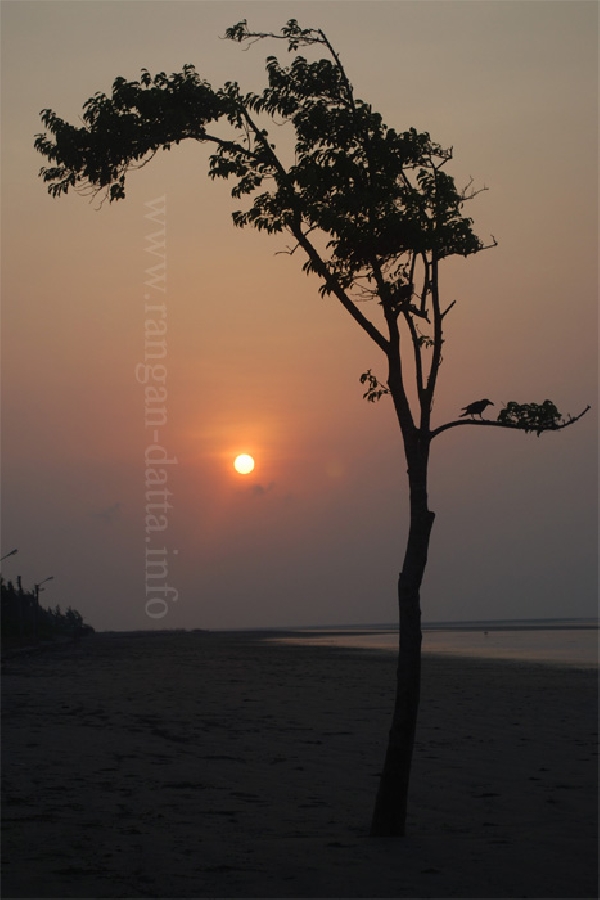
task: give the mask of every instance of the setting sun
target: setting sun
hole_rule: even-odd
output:
[[[255,464],[253,457],[247,454],[242,454],[237,456],[234,462],[234,467],[237,472],[244,475],[248,474],[253,471]]]

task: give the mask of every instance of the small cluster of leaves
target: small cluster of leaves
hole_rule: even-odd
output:
[[[360,381],[363,385],[368,382],[369,385],[366,391],[363,395],[363,398],[370,402],[376,402],[380,400],[383,395],[390,393],[390,389],[383,384],[373,375],[370,369],[360,376]]]
[[[555,405],[550,400],[546,400],[541,404],[532,403],[528,404],[519,404],[513,401],[509,402],[499,413],[498,420],[502,425],[523,429],[526,433],[536,432],[538,436],[544,431],[556,429],[561,423],[562,417]]]
[[[424,347],[429,349],[434,346],[434,342],[432,338],[428,335],[417,332],[417,342],[420,347]]]
[[[288,51],[295,51],[302,45],[325,42],[321,31],[317,29],[301,29],[296,19],[290,19],[285,27],[281,29],[283,37],[288,40]],[[270,36],[266,34],[254,34],[249,31],[246,19],[240,21],[230,28],[226,30],[225,37],[236,42],[241,43],[253,39]]]
[[[290,19],[282,30],[282,35],[288,39],[288,51],[296,51],[300,45],[304,45],[316,42],[322,42],[322,32],[317,29],[302,29],[299,25],[297,19]]]

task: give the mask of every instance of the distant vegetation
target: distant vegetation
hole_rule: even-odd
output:
[[[24,591],[18,578],[16,588],[11,581],[5,583],[0,580],[1,594],[1,614],[2,646],[26,645],[54,639],[61,636],[74,638],[94,632],[94,627],[85,623],[80,613],[70,607],[63,613],[59,604],[52,608],[43,608],[39,603],[39,591]]]

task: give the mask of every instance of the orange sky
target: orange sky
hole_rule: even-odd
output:
[[[2,2],[3,308],[3,553],[20,548],[3,566],[4,578],[21,574],[26,587],[53,574],[44,601],[73,605],[97,628],[146,628],[155,624],[146,614],[145,549],[166,547],[172,592],[161,627],[221,627],[393,621],[405,522],[405,468],[390,403],[366,404],[358,378],[367,367],[384,376],[383,357],[332,298],[319,298],[317,278],[302,274],[300,256],[281,253],[290,241],[232,227],[229,187],[206,178],[209,149],[190,143],[163,154],[129,177],[126,201],[101,208],[78,195],[52,202],[36,174],[44,161],[31,147],[45,106],[73,122],[91,93],[108,90],[117,74],[136,79],[141,69],[172,72],[191,62],[214,87],[234,78],[246,89],[261,89],[266,54],[286,55],[284,44],[241,47],[218,39],[228,26],[245,17],[256,30],[278,30],[290,16],[327,32],[342,56],[358,96],[372,103],[391,127],[427,129],[438,142],[455,147],[452,175],[488,188],[469,209],[481,237],[496,236],[498,248],[445,266],[444,296],[460,301],[450,315],[434,423],[449,421],[469,401],[488,396],[497,403],[553,400],[563,413],[578,413],[597,394],[597,5],[586,2],[231,2],[6,2]],[[424,618],[429,620],[592,615],[596,613],[596,414],[595,410],[565,433],[535,437],[483,429],[456,429],[434,441],[430,503],[437,515],[423,597]],[[158,435],[170,458],[168,523],[163,542],[145,540],[145,453],[153,434],[144,424],[144,390],[134,373],[144,354],[146,236],[154,230],[145,203],[166,196],[168,420]],[[255,455],[256,471],[244,479],[231,466],[238,451]]]

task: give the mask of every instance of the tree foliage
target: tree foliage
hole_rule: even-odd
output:
[[[305,255],[304,269],[321,277],[321,294],[333,294],[389,358],[387,387],[368,371],[360,380],[370,385],[363,396],[371,402],[391,393],[404,436],[430,439],[455,423],[430,431],[430,419],[436,382],[442,358],[443,320],[456,301],[441,309],[438,264],[448,256],[476,254],[486,246],[474,233],[472,220],[463,213],[464,204],[480,193],[470,185],[460,191],[445,169],[453,154],[413,127],[401,132],[387,126],[369,104],[357,98],[339,56],[322,29],[304,28],[291,18],[279,34],[251,32],[244,19],[227,30],[225,37],[239,44],[272,37],[285,41],[295,59],[286,67],[272,54],[266,61],[267,85],[261,93],[245,92],[232,80],[216,90],[189,64],[170,76],[143,70],[138,82],[116,77],[110,95],[99,91],[84,103],[81,125],[71,125],[49,108],[40,113],[46,131],[36,136],[35,147],[51,164],[39,172],[53,198],[74,190],[101,194],[112,202],[125,198],[125,178],[129,170],[146,165],[156,153],[188,139],[216,146],[208,161],[209,178],[233,179],[232,197],[249,199],[247,206],[232,213],[234,223],[273,233],[290,232]],[[540,405],[510,403],[499,415],[497,423],[527,431],[555,430],[561,417],[549,400]],[[285,167],[265,126],[268,120],[292,126],[295,134],[295,161]],[[417,409],[411,408],[404,382],[400,337],[402,327],[407,330],[415,366]],[[300,48],[323,47],[328,57],[311,61],[297,52]],[[384,320],[364,312],[366,300],[375,301]],[[212,133],[208,127],[227,122],[231,134]]]
[[[41,169],[40,174],[53,198],[68,193],[71,188],[90,187],[94,190],[106,190],[111,201],[125,198],[125,174],[132,165],[145,163],[160,149],[167,150],[187,137],[202,140],[206,124],[219,119],[224,112],[221,100],[197,74],[192,66],[184,66],[183,71],[168,77],[163,72],[153,76],[143,69],[140,81],[129,82],[121,76],[114,81],[111,97],[99,92],[85,102],[82,118],[84,125],[74,126],[66,122],[49,109],[42,110],[41,118],[51,137],[46,132],[36,136],[35,148],[55,165]]]
[[[555,406],[550,400],[546,400],[541,404],[532,403],[520,405],[511,400],[499,413],[498,420],[502,425],[508,425],[522,429],[527,433],[535,431],[538,436],[544,431],[557,429],[563,418]]]
[[[370,402],[376,402],[380,400],[382,396],[390,394],[390,390],[375,377],[370,369],[359,377],[362,385],[368,383],[368,387],[363,396],[363,398]]]
[[[53,197],[68,193],[71,189],[100,192],[112,201],[124,198],[127,171],[146,164],[156,152],[188,139],[216,145],[209,161],[209,177],[235,180],[232,197],[250,199],[245,208],[233,212],[233,221],[240,227],[250,225],[270,233],[290,232],[306,255],[304,270],[319,274],[323,294],[334,294],[384,352],[396,336],[384,334],[357,304],[374,298],[394,332],[399,318],[406,322],[419,363],[420,390],[430,410],[442,339],[442,314],[436,287],[438,261],[455,254],[470,255],[483,247],[462,207],[471,196],[459,190],[444,169],[453,153],[414,128],[401,132],[387,126],[369,104],[357,98],[336,52],[321,29],[302,29],[293,18],[281,31],[290,51],[319,44],[327,50],[328,58],[310,61],[299,53],[287,67],[270,55],[266,62],[267,85],[261,93],[244,93],[235,81],[215,90],[189,64],[179,73],[154,75],[143,69],[139,82],[116,78],[110,96],[98,92],[84,104],[83,125],[73,126],[48,109],[41,113],[46,132],[37,135],[34,146],[52,163],[39,172]],[[286,167],[277,154],[265,125],[271,120],[292,125],[295,135],[295,163]],[[244,20],[228,30],[226,37],[239,42],[277,36],[251,33]],[[231,133],[226,137],[208,130],[209,125],[226,121]],[[424,373],[422,352],[433,350],[430,373]],[[436,334],[423,334],[417,322],[428,324]],[[324,236],[318,246],[312,239],[313,231]]]

